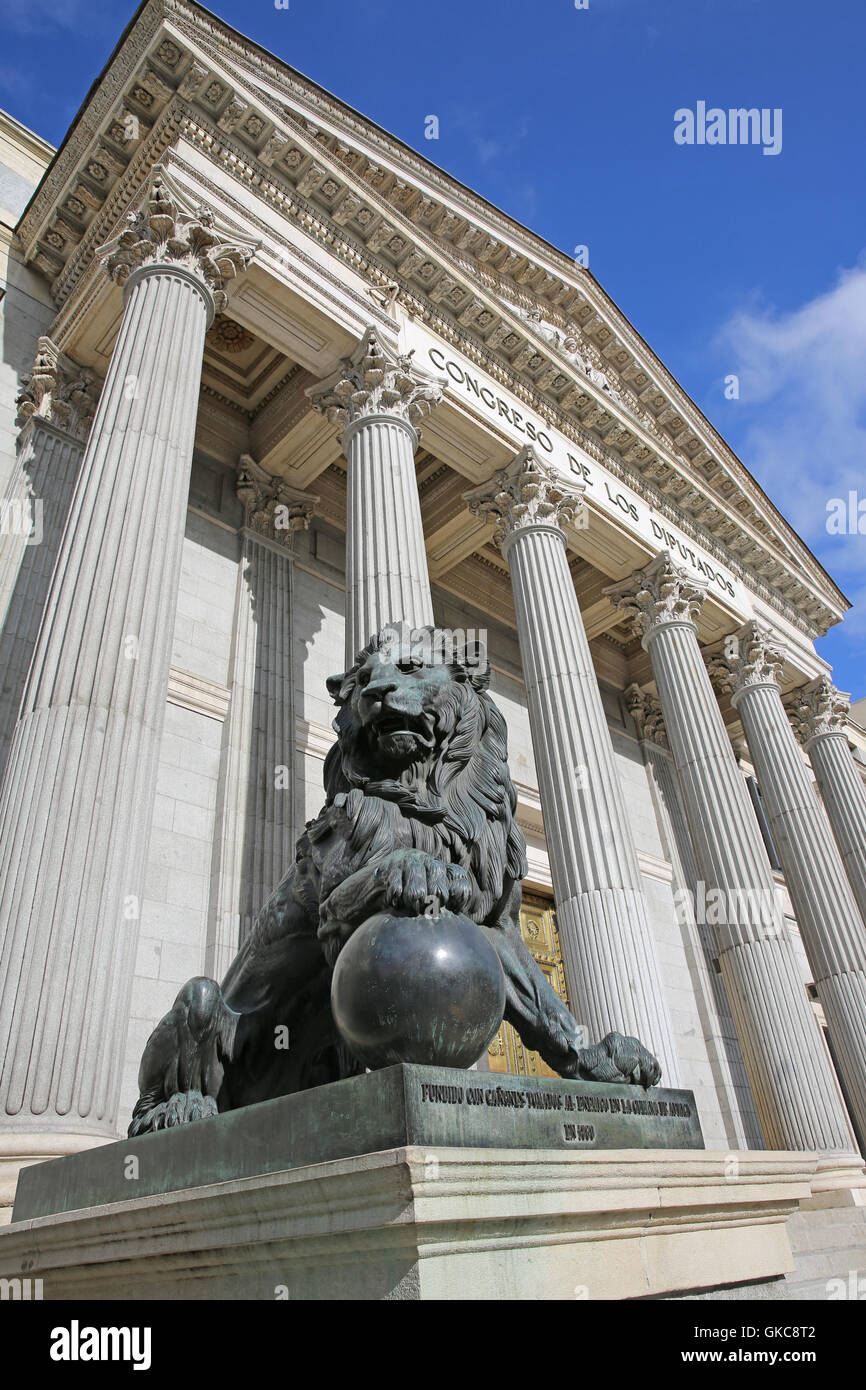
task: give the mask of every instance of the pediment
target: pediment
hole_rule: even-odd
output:
[[[811,638],[841,619],[848,605],[840,591],[744,467],[588,272],[329,94],[201,9],[180,0],[153,0],[141,10],[94,88],[23,218],[18,231],[28,261],[50,279],[59,310],[68,303],[91,265],[95,247],[107,239],[157,160],[172,143],[183,139],[231,171],[253,196],[275,202],[380,293],[454,343],[625,482],[652,499],[657,509],[722,561],[771,606],[784,612]]]

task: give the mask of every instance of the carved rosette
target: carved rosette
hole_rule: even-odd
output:
[[[258,245],[232,234],[230,238],[218,231],[214,214],[202,205],[192,205],[172,184],[164,170],[156,169],[142,207],[126,217],[126,229],[96,252],[112,279],[122,287],[133,272],[145,266],[177,266],[193,274],[210,289],[217,313],[225,308],[228,297],[224,286],[247,267]]]
[[[768,685],[778,686],[778,675],[784,663],[784,656],[771,629],[755,620],[749,620],[738,632],[725,639],[724,650],[709,657],[707,664],[709,675],[715,687],[722,692],[730,694],[735,705],[740,697],[750,689]]]
[[[86,441],[98,403],[102,382],[90,369],[80,366],[63,356],[49,337],[39,337],[33,371],[22,378],[20,391],[16,401],[18,412],[16,424],[21,429],[34,417],[46,420],[80,441]]]
[[[615,388],[609,376],[599,369],[586,351],[582,351],[576,325],[572,324],[564,332],[556,327],[544,317],[541,310],[536,308],[518,308],[517,312],[524,321],[528,323],[536,334],[546,341],[589,378],[595,386],[619,404],[623,404],[622,397]]]
[[[343,359],[336,373],[308,392],[313,407],[332,423],[345,428],[365,418],[380,415],[393,416],[413,427],[441,401],[445,389],[443,384],[421,372],[413,363],[411,354],[395,354],[382,340],[374,326],[366,330],[353,356]]]
[[[693,578],[684,568],[675,564],[669,551],[662,551],[651,563],[620,582],[605,588],[604,592],[631,620],[635,634],[642,637],[644,646],[659,629],[672,624],[689,624],[696,627],[696,619],[706,595],[707,584]]]
[[[669,745],[659,700],[636,684],[632,684],[624,691],[624,699],[637,728],[639,740],[651,742],[667,750]]]
[[[308,528],[319,498],[294,487],[279,478],[268,474],[248,454],[240,457],[236,492],[245,509],[244,525],[250,530],[291,550],[295,533]]]
[[[487,482],[462,494],[470,510],[475,515],[493,517],[496,523],[494,538],[505,554],[516,535],[527,528],[555,529],[565,537],[565,526],[577,524],[578,517],[585,507],[584,493],[586,485],[566,480],[546,462],[538,458],[532,446],[527,446],[517,455],[508,468],[499,471]]]
[[[797,739],[804,746],[814,738],[828,734],[841,734],[846,736],[850,695],[839,691],[826,675],[819,677],[794,692],[786,703],[787,714]]]

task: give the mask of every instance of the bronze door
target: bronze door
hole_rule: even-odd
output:
[[[521,932],[528,949],[553,988],[567,1004],[568,1003],[560,944],[552,899],[524,892],[520,915]],[[491,1072],[552,1077],[556,1075],[543,1061],[537,1053],[527,1050],[512,1027],[504,1022],[488,1050],[488,1060]]]

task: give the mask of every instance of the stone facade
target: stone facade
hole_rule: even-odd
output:
[[[0,821],[6,880],[0,911],[0,1160],[9,1194],[19,1165],[124,1133],[144,1041],[190,975],[222,972],[291,853],[296,831],[319,810],[333,709],[324,686],[379,624],[402,619],[484,635],[493,693],[509,724],[509,754],[529,856],[528,889],[555,897],[569,1002],[589,1031],[632,1027],[664,1062],[667,1083],[694,1089],[708,1149],[852,1151],[866,1115],[866,1083],[852,1053],[862,1029],[865,913],[866,733],[848,715],[813,644],[847,609],[845,598],[602,290],[565,258],[278,61],[253,54],[234,31],[185,0],[151,0],[140,11],[34,200],[8,213],[3,312],[19,311],[0,364],[0,606],[5,739]],[[757,773],[785,873],[774,873],[745,787]],[[21,149],[32,187],[50,152],[11,122],[0,135]],[[793,819],[821,845],[803,880],[784,840]],[[31,497],[52,522],[43,540],[11,525]],[[815,944],[827,922],[844,923],[845,957],[821,960]],[[773,670],[756,662],[755,632],[769,635]],[[744,892],[769,916],[742,923]],[[802,1086],[786,1086],[784,1057],[794,1054]],[[137,141],[124,139],[121,110],[136,116]]]

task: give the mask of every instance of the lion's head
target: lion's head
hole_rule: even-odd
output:
[[[480,893],[472,912],[482,921],[502,896],[507,880],[519,882],[526,872],[525,841],[513,818],[517,800],[507,764],[507,733],[504,719],[488,693],[489,675],[484,651],[476,644],[455,646],[449,632],[431,627],[413,631],[392,627],[382,630],[358,655],[349,671],[329,679],[328,688],[340,710],[333,724],[339,738],[326,759],[324,781],[329,805],[340,793],[360,792],[364,798],[357,820],[357,837],[378,849],[389,836],[469,869]]]

